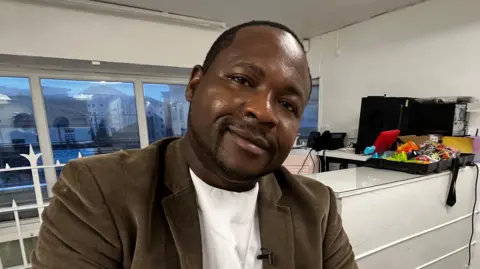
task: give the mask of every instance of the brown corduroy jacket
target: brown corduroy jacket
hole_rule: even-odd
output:
[[[36,249],[32,254],[32,268],[51,269],[129,268],[136,269],[202,269],[202,252],[200,228],[195,191],[182,148],[183,139],[167,138],[144,149],[123,151],[117,153],[74,160],[66,165],[58,182],[53,189],[55,196],[43,214],[43,221]],[[357,269],[350,243],[342,227],[333,192],[325,186],[313,180],[291,175],[286,169],[282,169],[261,179],[258,200],[258,209],[262,247],[266,248],[273,253],[273,266],[264,261],[263,268],[303,269]],[[203,268],[208,269],[229,269],[225,268]]]

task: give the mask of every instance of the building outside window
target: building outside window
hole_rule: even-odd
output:
[[[145,112],[147,116],[147,125],[149,142],[152,143],[167,136],[180,136],[186,134],[188,116],[189,104],[185,99],[185,93],[186,85],[161,84],[143,83],[145,106]]]
[[[0,169],[30,166],[29,161],[19,154],[29,154],[29,145],[31,145],[36,153],[40,152],[38,138],[37,130],[35,122],[29,79],[24,77],[0,77]],[[19,171],[9,171],[0,173],[0,207],[11,205],[12,198],[16,198],[19,204],[35,201],[35,195],[32,188],[22,188],[22,186],[32,186],[33,182],[30,170],[21,170]],[[40,175],[41,183],[45,185],[45,176],[41,173]]]
[[[62,163],[66,163],[71,159],[77,158],[79,152],[84,156],[115,152],[122,149],[140,148],[138,125],[133,83],[124,82],[87,81],[50,79],[41,79],[41,83],[50,133],[51,144],[53,149],[54,160],[58,160]],[[106,106],[95,106],[100,103]]]

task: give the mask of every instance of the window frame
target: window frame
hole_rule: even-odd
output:
[[[102,72],[97,73],[69,70],[51,70],[38,68],[13,67],[0,65],[0,77],[16,77],[27,78],[29,81],[35,122],[37,130],[42,159],[44,165],[54,165],[55,163],[49,130],[44,97],[40,79],[76,80],[81,81],[111,81],[118,82],[133,83],[137,114],[137,123],[139,132],[140,146],[142,148],[149,146],[147,123],[147,117],[145,111],[143,83],[164,84],[174,84],[187,85],[189,80],[187,76],[182,75],[178,76],[165,74],[159,74],[157,78],[150,75],[132,74],[117,74]],[[57,175],[54,168],[44,168],[49,197],[53,196],[52,189],[57,180]]]

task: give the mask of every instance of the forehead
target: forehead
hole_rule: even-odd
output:
[[[268,26],[250,26],[239,30],[236,35],[231,45],[218,54],[216,61],[217,64],[230,64],[237,61],[247,61],[255,64],[264,69],[265,72],[272,72],[285,78],[285,79],[300,80],[304,88],[309,91],[310,83],[308,69],[308,65],[305,54],[301,46],[291,34],[282,30]]]

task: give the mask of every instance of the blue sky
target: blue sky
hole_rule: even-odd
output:
[[[170,90],[170,88],[165,84],[146,84],[146,82],[143,86],[144,88],[144,95],[148,97],[153,98],[156,100],[163,101],[163,93],[165,92],[169,92]]]
[[[65,88],[70,89],[69,96],[76,95],[82,92],[82,91],[91,87],[104,86],[108,86],[116,89],[129,96],[134,96],[134,87],[133,83],[129,82],[92,81],[67,80],[49,79],[41,79],[41,83],[42,87]]]
[[[41,79],[41,85],[44,87],[63,88],[70,89],[69,94],[71,96],[76,95],[88,88],[102,85],[114,88],[129,96],[134,96],[134,87],[133,83],[129,82],[98,81],[61,80],[57,79]],[[0,77],[0,87],[24,89],[29,89],[29,78],[13,77]],[[163,100],[163,93],[171,91],[170,90],[169,86],[165,84],[144,84],[145,95],[158,100]]]
[[[0,86],[10,88],[29,89],[29,80],[28,78],[10,77],[0,77]]]

